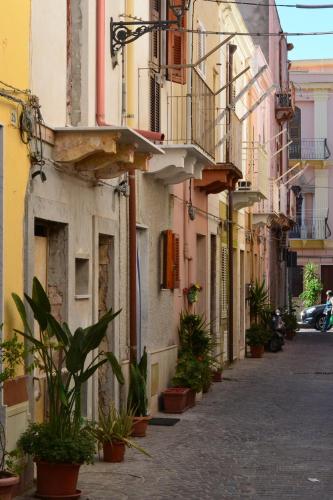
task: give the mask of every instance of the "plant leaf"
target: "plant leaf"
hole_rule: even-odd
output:
[[[51,306],[48,298],[46,292],[45,292],[43,287],[37,277],[36,276],[33,278],[32,299],[33,301],[38,304],[39,307],[44,311],[50,313],[51,311]]]
[[[118,361],[115,356],[112,352],[108,352],[104,354],[111,365],[112,369],[112,370],[117,379],[120,384],[124,384],[125,380],[122,371],[122,369]]]

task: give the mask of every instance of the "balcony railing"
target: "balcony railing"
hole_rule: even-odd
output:
[[[186,85],[172,84],[171,91],[167,98],[167,131],[166,142],[173,144],[195,144],[211,157],[215,158],[215,116],[216,118],[215,98],[214,94],[195,69],[191,69],[192,87],[192,92],[190,95],[186,93]],[[190,122],[187,118],[190,117]]]
[[[254,208],[253,212],[257,214],[280,214],[280,192],[278,184],[272,179],[268,179],[268,185],[269,189],[268,194],[268,198],[257,203]]]
[[[244,161],[247,166],[247,171],[245,175],[245,179],[251,181],[251,190],[258,191],[261,193],[267,198],[269,198],[269,193],[270,187],[268,175],[269,173],[269,158],[264,146],[250,142],[243,142],[243,157]]]
[[[330,156],[330,151],[327,144],[327,139],[303,139],[299,140],[294,140],[292,144],[290,144],[289,149],[289,159],[298,160],[327,160]]]
[[[289,233],[289,238],[296,239],[308,239],[323,240],[328,238],[331,234],[331,232],[327,222],[327,218],[322,217],[318,218],[313,218],[312,221],[300,224],[296,224],[293,229]]]

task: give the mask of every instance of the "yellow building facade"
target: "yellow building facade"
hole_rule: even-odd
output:
[[[24,285],[24,233],[25,199],[30,167],[28,148],[21,138],[19,124],[22,111],[29,98],[27,90],[29,86],[29,64],[30,56],[29,51],[30,23],[30,0],[4,0],[1,5],[0,28],[0,155],[1,181],[1,235],[2,243],[0,252],[1,266],[1,307],[0,318],[3,325],[3,338],[9,337],[14,327],[21,327],[10,293],[15,292],[22,296]],[[11,388],[5,387],[2,399],[2,414],[7,433],[8,449],[13,448],[20,431],[25,427],[28,415],[28,404],[26,400],[26,391],[16,391],[19,396],[17,400],[9,401],[8,394],[16,392]]]

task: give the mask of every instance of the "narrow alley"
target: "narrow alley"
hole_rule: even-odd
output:
[[[299,333],[294,342],[287,342],[284,351],[278,354],[267,353],[263,359],[247,359],[224,372],[224,382],[214,385],[211,392],[205,396],[205,404],[198,404],[195,408],[180,416],[180,421],[173,427],[150,426],[147,438],[139,441],[151,455],[151,459],[128,449],[126,461],[120,464],[97,462],[92,466],[82,466],[79,483],[83,499],[98,500],[198,499],[202,500],[251,498],[276,500],[291,499],[328,500],[333,498],[332,456],[333,452],[332,426],[333,404],[333,334],[306,333]]]

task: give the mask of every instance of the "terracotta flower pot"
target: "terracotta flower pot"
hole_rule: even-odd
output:
[[[191,408],[195,406],[196,398],[196,394],[195,390],[191,389],[190,389],[187,395],[187,405],[190,409]]]
[[[125,443],[121,441],[114,441],[110,442],[107,442],[103,443],[103,458],[105,462],[110,462],[115,463],[122,462],[124,461],[125,449]]]
[[[287,330],[286,333],[286,338],[289,340],[293,340],[294,336],[295,338],[296,333],[292,330]]]
[[[19,477],[17,476],[13,476],[9,473],[4,472],[4,473],[0,475],[0,499],[3,500],[10,500],[15,497],[14,496],[15,489],[19,482]]]
[[[36,461],[37,469],[37,489],[36,494],[39,498],[52,499],[60,498],[69,499],[79,498],[81,493],[77,488],[77,484],[80,465],[75,464],[51,463],[40,461]]]
[[[134,437],[145,437],[148,424],[149,419],[151,418],[148,416],[141,416],[139,417],[134,417],[133,420],[133,426],[131,435]]]
[[[255,346],[250,346],[250,349],[252,358],[259,358],[263,357],[264,353],[264,346],[262,345],[257,345]]]
[[[221,382],[222,380],[222,371],[217,371],[217,370],[212,372],[212,381],[215,382]]]
[[[168,388],[163,392],[164,412],[169,413],[182,413],[187,409],[188,405],[188,393],[190,390],[189,388],[175,387],[173,388]]]

